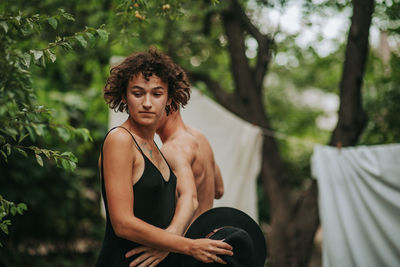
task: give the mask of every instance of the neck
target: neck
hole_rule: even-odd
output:
[[[123,125],[123,127],[126,123],[126,127],[142,140],[146,140],[150,142],[153,142],[155,133],[156,127],[146,126],[140,125],[138,124],[129,116],[127,120]]]
[[[174,112],[169,115],[168,116],[163,125],[157,129],[157,133],[160,137],[160,138],[163,143],[166,141],[177,132],[185,128],[185,125],[183,121],[179,110],[175,112]]]

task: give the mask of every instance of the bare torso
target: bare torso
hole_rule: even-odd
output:
[[[171,137],[163,144],[162,151],[171,151],[173,146],[175,151],[180,151],[185,150],[191,159],[191,166],[197,191],[198,207],[193,217],[193,220],[207,210],[212,208],[215,195],[216,164],[211,146],[203,134],[197,130],[185,125],[184,130],[181,130]],[[169,155],[166,153],[167,158],[175,155]],[[185,177],[177,177],[179,179]]]
[[[192,164],[192,170],[195,178],[195,182],[197,190],[197,194],[199,205],[194,216],[194,219],[205,211],[213,207],[213,202],[215,194],[215,180],[216,176],[215,169],[215,161],[212,149],[208,141],[202,133],[190,127],[187,128],[188,133],[192,135],[198,144],[198,148],[195,152],[195,158]]]

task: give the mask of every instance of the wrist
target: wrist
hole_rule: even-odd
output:
[[[174,234],[178,234],[178,230],[174,227],[169,226],[169,227],[165,229],[167,232]]]
[[[193,256],[192,254],[194,246],[195,241],[194,239],[186,238],[185,238],[187,242],[186,243],[185,250],[183,254],[190,255],[188,256]]]

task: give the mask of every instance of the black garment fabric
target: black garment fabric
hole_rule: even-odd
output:
[[[169,225],[174,215],[175,209],[175,201],[176,177],[169,166],[170,174],[169,180],[165,181],[161,173],[157,168],[147,157],[143,152],[130,131],[124,127],[118,126],[129,132],[133,139],[137,147],[143,156],[144,160],[144,170],[142,176],[133,187],[134,197],[134,208],[133,212],[135,216],[150,224],[163,229]],[[125,258],[125,253],[136,247],[140,246],[140,244],[118,237],[114,231],[110,220],[107,202],[107,198],[104,181],[103,164],[103,146],[101,149],[101,182],[103,199],[106,213],[106,225],[104,238],[101,250],[95,265],[97,267],[127,267],[138,255],[133,256],[129,258]],[[163,260],[158,266],[171,267],[176,266],[175,262],[177,255],[170,253],[168,257]],[[103,140],[105,140],[110,131],[118,127],[116,127],[108,132]]]

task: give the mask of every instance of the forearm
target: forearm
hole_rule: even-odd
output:
[[[197,197],[189,194],[188,195],[179,197],[178,198],[175,211],[175,214],[172,221],[167,230],[173,233],[180,235],[184,235],[184,234],[192,219],[198,206]]]
[[[114,229],[117,235],[122,238],[135,242],[142,245],[166,251],[190,255],[190,251],[192,243],[192,240],[166,231],[162,229],[149,224],[135,217],[133,217],[124,222],[117,225]]]

